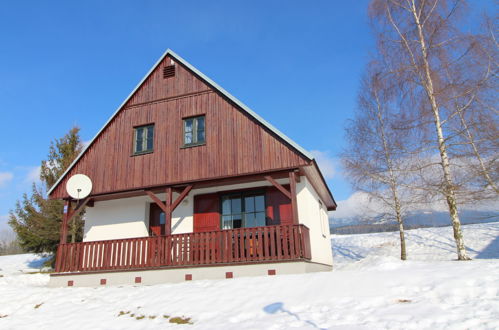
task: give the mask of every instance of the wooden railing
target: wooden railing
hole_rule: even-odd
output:
[[[272,226],[215,231],[211,232],[177,234],[173,235],[87,242],[60,244],[57,251],[56,272],[80,272],[110,270],[149,268],[175,266],[191,266],[253,262],[262,262],[303,259],[311,259],[309,231],[305,225],[279,225]]]

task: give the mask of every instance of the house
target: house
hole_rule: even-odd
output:
[[[89,144],[48,192],[50,198],[64,200],[66,204],[61,229],[61,237],[56,258],[56,269],[50,280],[50,286],[91,286],[141,283],[148,284],[203,279],[325,271],[332,270],[332,258],[327,211],[336,209],[336,203],[312,155],[294,142],[174,52],[168,49]],[[66,190],[66,182],[77,173],[90,177],[92,188],[91,194],[80,200],[72,200]],[[83,243],[67,243],[68,224],[84,205],[86,209]]]

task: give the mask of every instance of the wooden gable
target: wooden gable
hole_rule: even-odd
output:
[[[301,167],[311,165],[311,159],[291,145],[287,141],[257,120],[186,65],[168,53],[134,92],[62,178],[49,193],[51,198],[68,198],[65,188],[67,180],[73,175],[79,173],[89,176],[93,183],[92,196],[101,194],[182,183],[192,181],[207,180]],[[183,148],[183,118],[205,114],[206,122],[206,145]],[[133,127],[153,123],[155,124],[154,145],[154,152],[137,156],[132,155]],[[165,67],[175,65],[175,75],[165,78]]]

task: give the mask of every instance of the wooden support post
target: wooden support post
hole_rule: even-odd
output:
[[[83,207],[84,207],[92,200],[88,197],[79,202],[73,210],[71,207],[71,201],[69,200],[65,201],[63,217],[61,224],[60,233],[60,243],[63,244],[67,243],[68,227],[69,222],[81,211]]]
[[[298,213],[297,199],[296,184],[296,175],[294,171],[291,171],[289,174],[290,188],[291,202],[293,217],[293,224],[299,224]]]
[[[172,188],[167,186],[166,191],[166,197],[165,202],[166,206],[165,215],[165,235],[171,235],[172,217]]]
[[[70,211],[71,205],[70,200],[66,200],[64,205],[62,221],[61,220],[60,233],[60,244],[66,244],[67,242],[67,234],[68,220],[70,215],[71,209]]]

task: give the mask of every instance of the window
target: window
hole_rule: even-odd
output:
[[[230,229],[246,227],[257,227],[266,225],[265,204],[265,198],[264,194],[252,192],[253,193],[242,193],[227,195],[222,197],[222,229]]]
[[[205,116],[200,116],[194,117],[184,119],[184,146],[190,146],[201,145],[205,143]]]
[[[146,126],[134,127],[134,146],[133,151],[134,155],[149,153],[153,151],[154,129],[154,125],[144,125]]]

